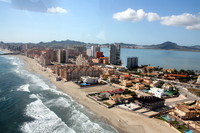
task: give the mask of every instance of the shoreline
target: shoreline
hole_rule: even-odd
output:
[[[87,97],[86,94],[95,90],[97,90],[102,87],[103,88],[109,87],[107,86],[109,85],[98,86],[80,89],[78,88],[81,88],[72,82],[56,81],[55,82],[55,77],[53,74],[46,71],[43,71],[41,66],[34,60],[25,56],[17,55],[26,65],[25,64],[25,68],[29,71],[40,75],[47,79],[53,84],[60,90],[70,96],[78,103],[82,105],[87,109],[96,115],[97,118],[103,119],[106,123],[114,127],[119,133],[123,132],[124,133],[132,133],[133,131],[136,133],[146,133],[144,132],[153,133],[160,132],[165,133],[169,133],[167,132],[173,133],[178,132],[172,128],[167,124],[160,120],[153,118],[148,118],[144,116],[139,115],[133,112],[126,111],[115,107],[110,109],[107,108],[101,105]]]
[[[0,48],[0,51],[5,52],[12,52],[12,51],[5,49]]]

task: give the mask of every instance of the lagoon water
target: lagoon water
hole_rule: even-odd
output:
[[[89,111],[84,107],[76,102],[69,96],[60,91],[52,84],[48,80],[44,78],[39,75],[24,70],[24,64],[19,58],[12,56],[0,56],[0,133],[22,133],[20,132],[29,133],[116,133],[117,131],[112,127],[104,122],[103,120],[96,117]]]
[[[144,49],[134,49],[122,48],[121,51],[121,57],[123,64],[123,66],[126,66],[127,62],[127,57],[135,56],[139,57],[139,65],[144,65],[159,66],[165,68],[187,69],[192,70],[200,70],[200,52],[181,51],[163,50]],[[101,51],[104,52],[104,56],[109,56],[109,48],[101,48]]]

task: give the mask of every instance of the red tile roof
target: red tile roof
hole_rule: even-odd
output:
[[[188,75],[182,75],[174,74],[170,74],[170,76],[177,77],[188,77]]]
[[[123,75],[123,77],[129,78],[131,76],[129,75]]]

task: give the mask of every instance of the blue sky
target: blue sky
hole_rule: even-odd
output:
[[[64,40],[68,39],[93,43],[110,43],[119,42],[139,44],[143,45],[154,44],[158,44],[167,41],[171,41],[181,45],[200,45],[200,0],[0,0],[0,41],[9,42],[38,42],[43,41],[43,42],[55,40]]]

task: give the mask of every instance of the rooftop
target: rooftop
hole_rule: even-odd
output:
[[[139,101],[147,103],[153,103],[163,101],[165,100],[157,97],[151,96],[143,96],[136,99],[140,100]]]

